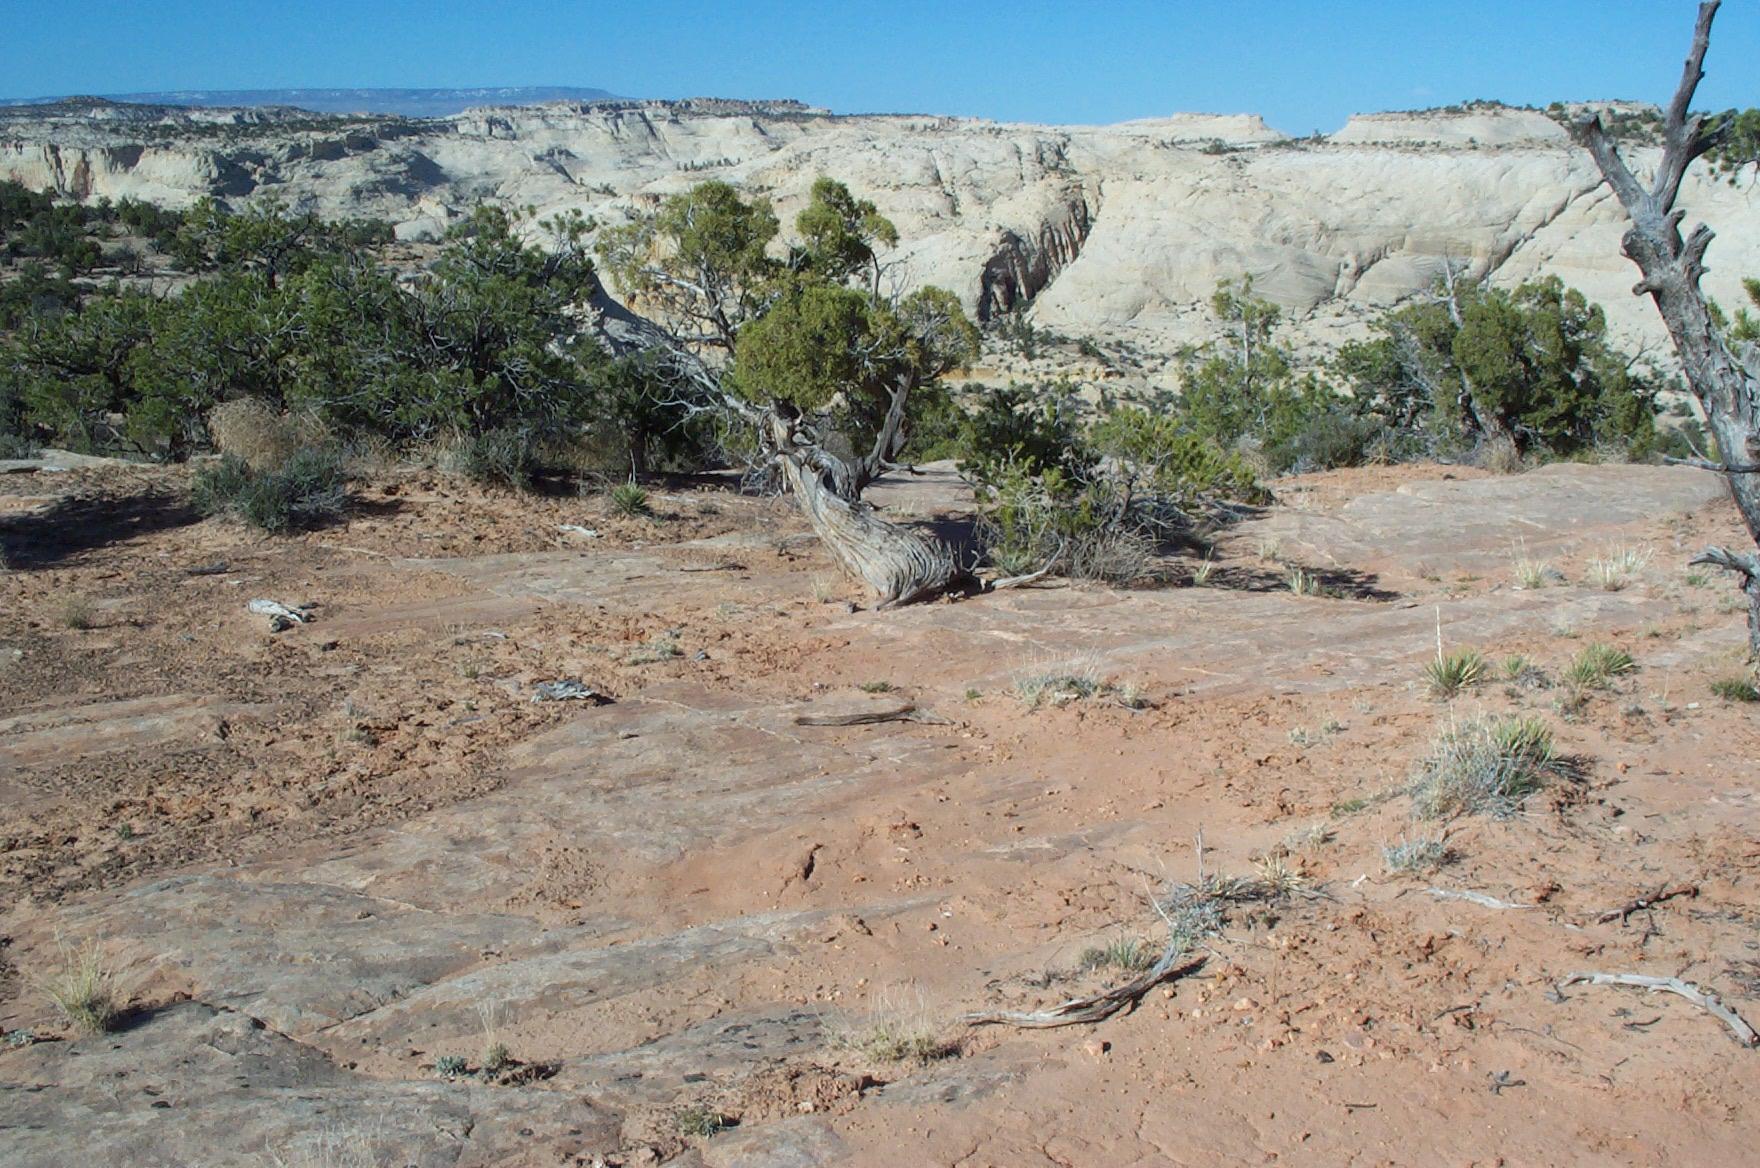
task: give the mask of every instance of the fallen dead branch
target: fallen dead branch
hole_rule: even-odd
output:
[[[1431,887],[1426,891],[1436,899],[1464,901],[1485,907],[1502,910],[1516,910],[1531,909],[1539,906],[1503,901],[1485,894],[1472,891],[1453,890]]]
[[[909,721],[927,724],[951,724],[949,720],[918,708],[913,704],[908,703],[892,709],[869,711],[835,715],[822,715],[802,714],[794,717],[794,724],[802,726],[825,727],[837,727],[876,724],[897,721]]]
[[[1661,886],[1654,892],[1634,899],[1621,907],[1607,911],[1596,918],[1597,923],[1606,923],[1616,920],[1623,924],[1633,914],[1650,908],[1657,904],[1682,896],[1696,897],[1700,889],[1694,884],[1682,884],[1673,887]]]
[[[702,572],[741,571],[747,570],[746,565],[733,561],[711,564],[685,565],[678,570],[685,573]]]
[[[1682,997],[1705,1010],[1724,1023],[1743,1045],[1751,1048],[1760,1045],[1760,1035],[1732,1009],[1726,1006],[1715,993],[1677,978],[1625,973],[1579,972],[1570,975],[1557,984],[1558,990],[1576,984],[1631,986],[1657,992],[1668,992]]]
[[[1174,938],[1153,966],[1132,981],[1095,995],[1073,999],[1043,1010],[1026,1012],[1012,1011],[992,1011],[969,1013],[963,1019],[969,1025],[997,1024],[1037,1029],[1098,1022],[1135,1003],[1148,990],[1165,981],[1185,976],[1199,969],[1206,962],[1204,957],[1189,957],[1189,951],[1182,939]]]

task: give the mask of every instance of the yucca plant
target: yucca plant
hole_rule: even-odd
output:
[[[1637,667],[1634,659],[1624,650],[1602,643],[1592,643],[1584,648],[1565,670],[1564,677],[1567,683],[1579,689],[1605,688],[1611,678],[1633,671]]]
[[[1430,692],[1435,696],[1444,700],[1451,699],[1461,692],[1483,682],[1489,675],[1490,667],[1485,657],[1475,649],[1458,649],[1447,653],[1439,651],[1437,656],[1425,666],[1425,676]]]

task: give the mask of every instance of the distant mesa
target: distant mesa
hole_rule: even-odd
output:
[[[380,114],[422,118],[446,117],[474,107],[530,105],[549,102],[597,102],[626,100],[602,88],[551,86],[514,86],[465,88],[303,88],[248,90],[187,90],[54,98],[0,99],[0,107],[107,101],[146,105],[203,108],[291,107],[318,113],[341,114]]]

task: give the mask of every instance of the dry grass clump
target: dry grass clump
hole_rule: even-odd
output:
[[[60,966],[42,985],[43,990],[71,1026],[79,1033],[90,1035],[105,1033],[113,1028],[120,1014],[120,1002],[115,978],[95,940],[88,939],[81,947],[60,943]]]
[[[1604,554],[1589,561],[1587,575],[1589,584],[1606,591],[1618,591],[1624,589],[1636,575],[1649,565],[1654,552],[1648,547],[1621,547],[1611,549]]]
[[[1384,845],[1382,849],[1385,867],[1390,872],[1398,874],[1421,874],[1435,870],[1444,864],[1448,855],[1447,847],[1442,837],[1420,837],[1408,840],[1403,837],[1397,844]]]
[[[1517,810],[1525,798],[1565,771],[1565,763],[1556,754],[1551,729],[1539,718],[1523,716],[1476,718],[1449,729],[1436,740],[1429,755],[1421,761],[1410,787],[1414,814],[1423,819],[1439,819],[1468,814],[1507,816]]]
[[[300,449],[324,444],[329,435],[315,418],[281,413],[259,398],[242,398],[216,405],[208,414],[208,428],[215,447],[221,454],[235,457],[256,472],[280,467]]]
[[[1085,972],[1113,970],[1130,973],[1140,972],[1152,966],[1159,955],[1154,948],[1139,937],[1125,936],[1116,938],[1102,945],[1086,948],[1080,957],[1079,966]]]
[[[1512,570],[1518,587],[1527,590],[1533,590],[1542,588],[1555,579],[1563,579],[1550,562],[1529,557],[1524,545],[1521,550],[1512,557]]]
[[[682,650],[674,636],[670,634],[654,638],[639,646],[624,658],[625,664],[634,665],[653,664],[673,659],[682,656]]]
[[[834,1036],[835,1045],[854,1051],[873,1063],[922,1063],[950,1057],[958,1052],[958,1045],[944,1036],[920,992],[883,991],[873,996],[866,1016],[861,1023]]]
[[[711,1138],[728,1128],[727,1118],[718,1110],[705,1104],[690,1104],[677,1109],[672,1116],[674,1129],[682,1137]]]
[[[95,626],[95,607],[89,597],[73,593],[63,600],[58,616],[62,626],[71,630],[89,630]]]
[[[1481,468],[1496,474],[1515,474],[1525,470],[1525,464],[1517,444],[1511,438],[1499,436],[1486,439],[1480,444],[1474,456],[1475,463]]]
[[[1107,700],[1131,710],[1147,708],[1150,704],[1143,687],[1133,682],[1114,683],[1103,679],[1096,661],[1083,661],[1042,668],[1035,668],[1017,677],[1013,686],[1014,693],[1033,710],[1044,706],[1061,707],[1078,701]]]

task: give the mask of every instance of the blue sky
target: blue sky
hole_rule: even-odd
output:
[[[209,88],[521,85],[591,85],[633,96],[795,97],[842,112],[925,112],[1044,122],[1107,122],[1179,112],[1258,112],[1287,133],[1335,130],[1352,111],[1413,108],[1479,98],[1539,104],[1555,99],[1625,97],[1662,101],[1677,80],[1696,6],[1688,0],[1329,0],[1242,2],[1159,0],[863,4],[664,0],[580,3],[371,0],[265,3],[248,0],[0,0],[7,45],[0,97]],[[1751,63],[1760,57],[1760,3],[1734,0],[1720,13],[1700,105],[1710,109],[1760,104]]]

